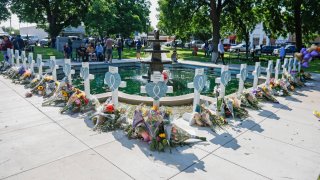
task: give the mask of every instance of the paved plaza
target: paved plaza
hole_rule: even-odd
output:
[[[208,179],[290,179],[313,180],[317,179],[320,173],[320,121],[312,115],[312,110],[320,110],[320,75],[314,75],[313,86],[299,89],[289,97],[279,97],[280,104],[262,103],[262,111],[249,110],[250,117],[242,121],[229,120],[230,124],[225,130],[218,130],[216,134],[205,128],[187,127],[187,121],[179,120],[180,126],[185,126],[199,135],[207,137],[207,142],[197,143],[192,146],[175,147],[171,152],[152,152],[146,143],[138,140],[129,140],[122,131],[103,133],[92,130],[82,116],[78,114],[72,116],[59,113],[59,107],[41,107],[42,97],[35,96],[27,99],[23,96],[28,90],[21,85],[15,85],[9,80],[0,75],[0,179],[36,180],[51,179],[55,180],[70,179],[84,180],[111,179],[191,179],[195,180]]]

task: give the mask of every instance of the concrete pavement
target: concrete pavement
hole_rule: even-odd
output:
[[[315,87],[306,87],[299,90],[290,97],[284,98],[278,98],[281,104],[274,104],[264,103],[261,111],[250,111],[250,117],[243,121],[230,120],[230,125],[224,130],[219,130],[216,134],[205,128],[188,127],[186,122],[180,119],[179,124],[201,136],[206,136],[208,141],[191,146],[177,147],[171,152],[160,153],[150,151],[147,144],[138,140],[128,140],[121,131],[101,133],[92,130],[81,115],[60,115],[58,107],[41,107],[42,98],[36,96],[27,99],[23,97],[27,91],[23,86],[12,84],[10,80],[0,77],[0,179],[60,179],[182,179],[317,179],[320,173],[320,122],[311,114],[314,109],[320,110],[320,77],[316,76]]]

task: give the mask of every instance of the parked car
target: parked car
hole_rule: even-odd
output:
[[[186,48],[190,48],[194,46],[199,47],[197,48],[201,48],[201,46],[205,43],[201,40],[194,40],[188,43],[184,43],[186,44],[184,45]]]
[[[246,51],[246,47],[248,47],[248,50],[250,50],[249,45],[241,44],[239,44],[235,46],[231,46],[230,48],[230,52],[245,52]]]
[[[261,50],[259,46],[256,50],[255,48],[255,53],[267,54],[271,54],[269,55],[273,54],[274,50],[274,49],[278,49],[281,47],[279,46],[262,46]]]
[[[51,44],[51,39],[48,37],[44,37],[46,38],[41,39],[39,43],[41,47],[48,46]]]
[[[21,35],[21,37],[26,44],[33,45],[37,45],[39,41],[39,37],[34,35]]]
[[[169,47],[173,45],[173,41],[169,41],[167,42],[166,42],[162,45]]]
[[[297,51],[295,50],[297,49],[295,45],[289,45],[285,46],[286,55],[287,54],[292,54]],[[273,54],[273,55],[278,56],[280,52],[280,47],[276,49],[274,49]]]

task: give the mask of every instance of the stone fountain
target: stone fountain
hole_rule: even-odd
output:
[[[166,64],[172,64],[172,61],[170,60],[166,60],[162,59],[162,57],[161,53],[166,53],[171,52],[166,50],[161,50],[161,47],[160,42],[166,42],[166,40],[160,40],[159,37],[159,32],[160,31],[156,30],[154,32],[154,39],[152,40],[148,40],[148,42],[152,42],[153,44],[153,49],[147,49],[143,51],[146,52],[150,52],[152,55],[150,60],[142,60],[141,63],[145,64],[149,64],[148,77],[149,81],[152,73],[153,74],[154,71],[157,71],[162,72],[164,68],[163,65]]]

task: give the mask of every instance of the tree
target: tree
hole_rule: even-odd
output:
[[[51,38],[56,38],[65,27],[72,26],[76,26],[80,25],[88,10],[88,8],[92,0],[27,0],[29,1],[23,0],[11,0],[11,12],[17,14],[20,20],[24,22],[36,23],[39,27],[43,28],[47,31]]]
[[[135,31],[144,32],[148,30],[149,26],[149,12],[150,3],[145,0],[137,0],[133,1],[123,0],[94,0],[93,4],[90,8],[85,20],[86,25],[88,30],[93,32],[97,32],[100,36],[114,34],[120,34],[124,37],[128,37]]]
[[[185,10],[179,5],[174,5],[178,8],[173,7],[168,1],[159,1],[159,5],[161,10],[160,12],[159,19],[160,20],[157,26],[159,29],[169,35],[175,35],[176,39],[189,40],[191,36],[196,37],[202,40],[206,40],[212,37],[212,25],[210,20],[208,7],[205,6],[201,7],[196,13],[195,11],[189,19],[185,19],[185,18],[182,12]]]
[[[9,1],[7,0],[0,0],[0,13],[1,11],[0,16],[0,21],[8,19],[10,17],[10,13],[8,9],[8,5]]]
[[[244,40],[247,46],[246,49],[246,55],[248,59],[249,45],[249,39],[250,33],[254,30],[256,26],[259,22],[259,20],[258,16],[260,16],[259,11],[258,11],[256,6],[257,2],[257,0],[237,0],[239,1],[234,1],[234,2],[224,9],[222,20],[222,25],[223,23],[222,29],[224,29],[224,31],[231,30],[237,35],[238,39],[243,40]]]
[[[259,8],[263,13],[262,19],[265,31],[274,36],[282,35],[287,37],[288,33],[295,34],[296,41],[296,45],[299,51],[302,48],[303,40],[307,43],[311,40],[317,35],[319,35],[320,23],[320,0],[294,0],[290,1],[284,0],[263,0]]]
[[[213,46],[212,61],[216,60],[218,56],[218,46],[220,38],[220,28],[221,24],[220,20],[221,14],[225,7],[230,4],[231,0],[159,0],[160,16],[160,22],[167,25],[173,25],[167,28],[177,27],[175,28],[182,30],[186,29],[193,16],[194,15],[202,10],[202,8],[207,8],[208,15],[212,25],[212,35],[213,41],[212,39]],[[161,14],[164,18],[161,18]],[[171,22],[164,22],[169,21]],[[171,12],[168,11],[171,10]]]

